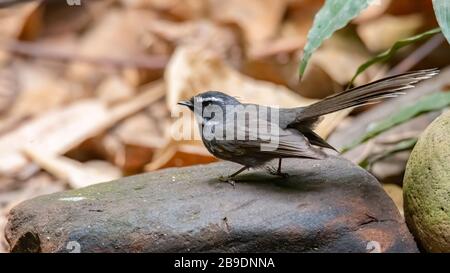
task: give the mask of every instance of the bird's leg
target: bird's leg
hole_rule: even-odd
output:
[[[230,184],[234,187],[235,186],[235,182],[233,178],[244,171],[248,169],[249,168],[245,166],[243,167],[234,173],[226,177],[220,177],[219,180],[223,182],[226,182]]]
[[[234,173],[229,176],[229,178],[232,178],[236,176],[244,171],[248,169],[249,168],[245,166],[243,167]]]
[[[282,162],[282,158],[279,158],[278,169],[277,170],[277,174],[281,174],[281,168]]]
[[[287,173],[283,173],[281,172],[282,158],[279,158],[278,168],[277,171],[277,175],[283,177],[289,177],[289,174]]]
[[[279,158],[278,165],[278,169],[276,171],[273,169],[269,169],[270,174],[282,177],[287,177],[290,175],[287,173],[283,173],[281,172],[282,158]]]

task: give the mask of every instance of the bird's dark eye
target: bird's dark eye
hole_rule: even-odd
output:
[[[202,105],[204,108],[209,106],[212,105],[213,105],[213,103],[209,101],[204,101],[202,104]]]

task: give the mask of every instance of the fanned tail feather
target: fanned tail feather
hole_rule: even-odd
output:
[[[336,94],[326,98],[323,100],[304,108],[296,121],[297,122],[307,121],[309,119],[314,118],[348,108],[374,103],[386,98],[395,97],[404,93],[405,90],[413,88],[415,84],[423,80],[428,79],[438,74],[439,70],[435,69],[430,69],[428,70],[423,70],[415,71],[389,77],[364,85]]]

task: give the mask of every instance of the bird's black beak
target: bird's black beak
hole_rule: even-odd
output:
[[[192,101],[188,100],[184,100],[179,102],[178,101],[178,105],[181,105],[186,106],[191,109],[193,109],[194,105],[193,105]]]

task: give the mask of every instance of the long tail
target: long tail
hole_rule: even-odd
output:
[[[423,80],[428,79],[438,74],[440,70],[434,69],[425,70],[415,71],[389,77],[361,86],[333,95],[322,100],[303,109],[296,121],[299,122],[310,120],[318,117],[327,114],[348,108],[373,103],[385,98],[395,97],[404,93],[401,91],[414,87],[415,84]]]

